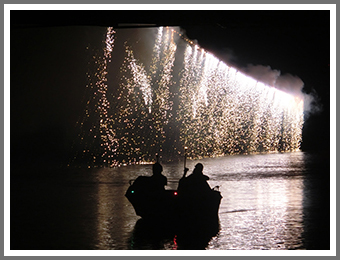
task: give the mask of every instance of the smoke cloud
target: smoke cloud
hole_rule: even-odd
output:
[[[280,70],[273,69],[269,66],[257,65],[250,64],[246,67],[241,69],[241,71],[256,80],[264,83],[285,92],[301,98],[304,100],[304,113],[306,118],[313,114],[319,114],[322,110],[322,105],[320,104],[318,96],[315,90],[313,90],[308,94],[303,92],[304,82],[297,76],[289,74],[281,74]]]
[[[241,69],[241,71],[258,81],[265,83],[267,85],[271,86],[275,86],[277,80],[281,73],[277,70],[272,70],[270,66],[256,65],[250,64],[246,67]]]

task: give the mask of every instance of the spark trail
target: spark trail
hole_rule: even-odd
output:
[[[183,151],[184,146],[188,147],[188,157],[195,158],[219,156],[233,154],[247,154],[265,152],[289,152],[299,150],[302,137],[303,115],[303,99],[259,82],[229,66],[181,35],[176,28],[160,28],[154,29],[138,29],[140,38],[123,39],[117,44],[120,33],[108,28],[102,54],[95,56],[92,70],[97,72],[87,75],[92,92],[88,92],[85,96],[88,100],[86,104],[85,115],[78,125],[80,129],[80,142],[85,146],[82,153],[75,156],[75,161],[80,158],[85,159],[89,167],[94,165],[117,166],[122,164],[141,163],[153,160],[158,152],[166,160],[176,159]],[[153,43],[148,45],[150,39],[141,37],[148,34],[154,31]],[[119,64],[118,70],[108,64],[111,58]],[[110,82],[106,76],[111,73],[115,80]],[[114,35],[117,39],[114,46]]]

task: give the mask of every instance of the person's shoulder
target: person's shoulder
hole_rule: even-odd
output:
[[[195,178],[195,175],[194,174],[190,174],[190,175],[185,177],[186,180],[190,179]]]
[[[187,181],[191,181],[195,182],[195,181],[199,180],[199,178],[200,176],[196,174],[191,174],[185,178]]]

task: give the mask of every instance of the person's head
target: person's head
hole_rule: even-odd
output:
[[[194,170],[194,174],[195,173],[203,174],[203,165],[201,163],[197,163],[195,166]]]
[[[160,174],[161,173],[163,169],[161,164],[157,162],[153,165],[153,174]]]

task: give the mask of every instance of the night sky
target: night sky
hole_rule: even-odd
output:
[[[324,11],[11,11],[11,86],[11,164],[19,167],[29,164],[33,166],[38,163],[61,162],[67,160],[70,143],[73,137],[70,133],[77,115],[81,114],[81,110],[72,104],[79,104],[86,81],[86,65],[89,58],[84,55],[84,50],[89,43],[83,40],[89,31],[88,26],[121,28],[127,24],[131,27],[143,24],[155,26],[179,26],[185,31],[188,38],[196,41],[200,46],[216,55],[220,59],[242,70],[250,69],[253,64],[280,71],[282,76],[288,74],[301,79],[304,83],[303,92],[314,95],[317,113],[313,113],[307,118],[303,132],[302,150],[329,151],[330,137],[330,11]],[[70,26],[85,26],[75,35]]]

